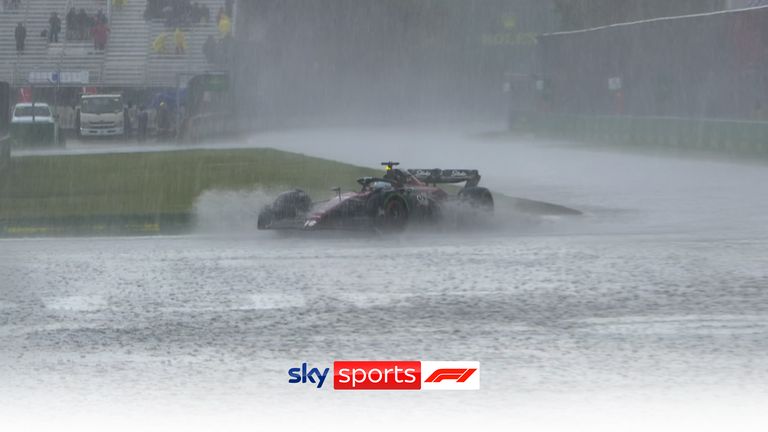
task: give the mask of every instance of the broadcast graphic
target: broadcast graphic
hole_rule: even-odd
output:
[[[333,367],[333,390],[480,390],[479,362],[389,361],[335,361]],[[332,368],[319,369],[304,363],[299,367],[289,369],[289,384],[310,384],[321,390]]]
[[[768,0],[4,0],[0,6],[0,432],[508,431],[671,432],[768,432]]]

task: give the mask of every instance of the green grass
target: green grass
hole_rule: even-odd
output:
[[[357,177],[381,174],[377,171],[336,162],[268,149],[246,149],[242,150],[202,150],[167,152],[96,155],[34,156],[13,158],[9,169],[0,175],[0,220],[88,216],[181,214],[191,212],[196,199],[206,190],[248,190],[263,188],[269,191],[277,191],[291,187],[301,187],[318,199],[331,195],[330,188],[337,186],[347,189],[355,189]]]

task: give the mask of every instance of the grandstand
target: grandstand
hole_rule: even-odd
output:
[[[182,72],[191,74],[217,70],[221,68],[213,65],[209,65],[203,52],[203,46],[209,35],[218,36],[218,29],[215,23],[215,14],[224,4],[224,0],[212,1],[201,2],[207,4],[211,10],[212,18],[211,23],[207,24],[203,23],[184,28],[188,46],[185,54],[181,55],[174,54],[173,28],[167,28],[162,20],[154,20],[149,23],[149,44],[161,33],[168,33],[168,47],[166,55],[153,52],[150,48],[147,61],[146,80],[151,83],[165,83],[171,85],[175,85],[177,73]]]
[[[95,52],[91,41],[67,41],[65,37],[66,29],[62,29],[59,43],[48,43],[47,39],[41,36],[42,32],[48,28],[48,21],[52,12],[56,12],[62,20],[62,27],[64,27],[64,17],[70,5],[77,2],[73,0],[23,0],[20,9],[3,12],[0,16],[0,79],[16,85],[21,85],[27,82],[30,72],[39,71],[89,71],[91,82],[101,81],[101,67],[103,63],[103,54]],[[14,37],[14,28],[18,22],[25,22],[27,30],[26,48],[23,55],[17,55]],[[88,3],[88,9],[95,13],[97,8],[106,8],[106,0],[81,0],[83,7]]]
[[[109,11],[108,0],[22,0],[21,8],[0,13],[0,81],[7,81],[16,86],[25,86],[29,81],[30,73],[61,72],[88,72],[88,85],[112,87],[175,87],[178,74],[194,74],[222,68],[209,65],[202,50],[203,44],[209,35],[219,36],[214,14],[225,4],[225,0],[196,0],[200,4],[205,4],[211,11],[212,19],[209,23],[191,24],[182,28],[187,36],[187,49],[185,54],[175,55],[173,48],[172,28],[167,28],[161,19],[145,20],[144,15],[147,0],[127,0],[126,5],[121,8],[112,9],[109,14],[110,37],[105,51],[95,51],[92,41],[74,41],[65,39],[66,28],[62,29],[58,43],[49,43],[41,34],[48,26],[48,20],[52,12],[58,13],[64,28],[66,12],[72,7],[85,9],[92,16],[99,9]],[[17,53],[14,37],[14,28],[18,22],[25,22],[27,29],[26,49],[22,55]],[[152,42],[161,32],[169,32],[169,54],[154,53],[151,48]]]

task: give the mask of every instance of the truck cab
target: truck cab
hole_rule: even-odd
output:
[[[83,137],[94,136],[121,136],[125,134],[124,123],[124,104],[122,95],[118,94],[100,94],[98,95],[82,95],[77,113],[77,126],[79,135]]]

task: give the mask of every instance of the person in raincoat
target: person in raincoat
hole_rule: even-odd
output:
[[[110,31],[111,31],[107,25],[101,22],[97,22],[95,26],[91,30],[91,34],[94,41],[94,46],[97,51],[101,51],[105,50],[107,43]]]
[[[187,43],[186,38],[186,34],[180,28],[176,28],[174,35],[175,42],[176,46],[175,50],[177,55],[184,54],[186,50]]]
[[[153,42],[152,47],[153,51],[156,53],[162,54],[166,52],[166,44],[168,36],[164,31],[157,36]]]
[[[218,25],[219,32],[221,37],[225,37],[231,33],[232,26],[230,18],[225,14],[220,14]]]

